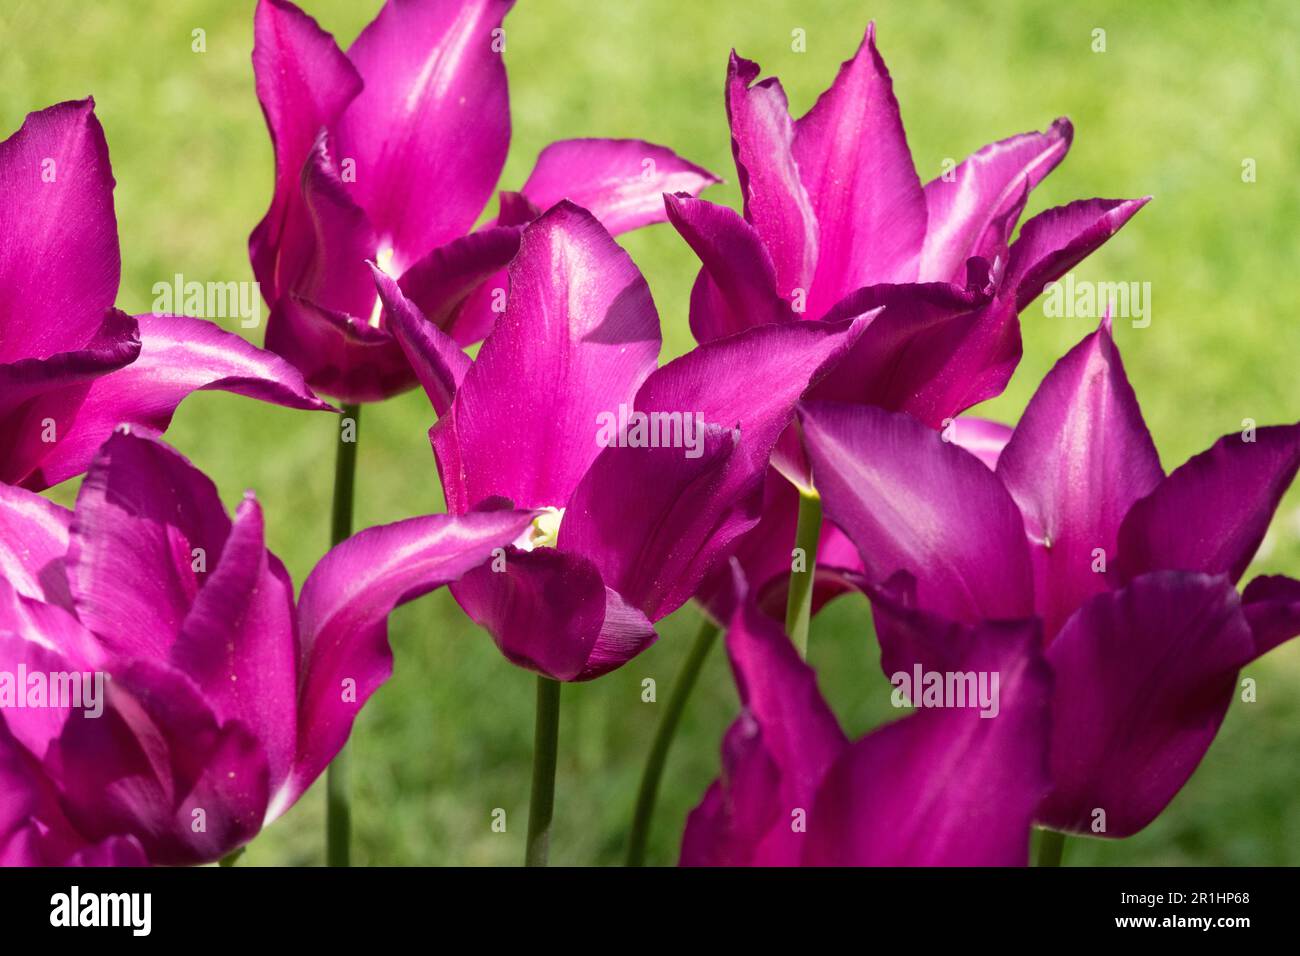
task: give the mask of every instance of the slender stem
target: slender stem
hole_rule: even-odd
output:
[[[559,712],[561,685],[558,681],[539,675],[537,681],[534,751],[525,864],[525,866],[547,866],[554,803],[554,794],[558,748]]]
[[[353,523],[353,507],[360,411],[359,404],[344,404],[340,424],[340,437],[336,458],[331,535],[332,546],[351,536]],[[348,750],[346,744],[335,756],[327,771],[326,861],[330,867],[346,867],[350,865],[351,810]]]
[[[795,565],[800,570],[792,570],[788,594],[785,627],[801,656],[806,657],[810,622],[817,553],[822,523],[822,508],[820,498],[816,491],[800,489],[800,495],[795,544],[796,549],[802,552],[802,561]]]
[[[1038,848],[1037,867],[1061,867],[1066,839],[1066,833],[1050,829],[1041,829]]]
[[[643,866],[650,827],[656,803],[658,788],[669,751],[689,697],[698,679],[702,666],[718,636],[720,627],[706,616],[687,656],[682,663],[665,709],[662,715],[643,771],[631,828],[626,862],[628,866]]]

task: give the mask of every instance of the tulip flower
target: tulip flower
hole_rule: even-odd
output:
[[[792,418],[796,400],[850,347],[868,319],[834,323],[765,326],[710,343],[656,369],[661,343],[658,317],[648,287],[633,262],[592,214],[564,200],[524,229],[518,254],[510,265],[510,295],[504,312],[472,362],[450,336],[428,321],[391,278],[375,268],[375,280],[403,347],[440,417],[430,434],[449,512],[457,515],[504,502],[540,513],[531,532],[502,554],[500,563],[465,575],[451,592],[471,618],[486,628],[509,661],[539,673],[539,720],[552,713],[558,699],[554,682],[590,680],[621,666],[656,640],[655,622],[680,606],[758,518],[764,474],[773,446]]]
[[[1048,789],[1047,757],[1051,675],[1041,653],[1041,631],[1035,621],[964,626],[953,630],[965,646],[959,669],[1000,675],[998,716],[985,720],[973,706],[920,710],[850,743],[817,688],[815,675],[778,624],[745,595],[743,574],[735,574],[739,593],[725,638],[743,709],[724,737],[722,774],[688,818],[681,849],[681,865],[752,866],[835,865],[877,866],[1024,865],[1028,860],[1030,828],[1035,808]]]
[[[1037,821],[1054,830],[1113,837],[1135,834],[1156,817],[1184,785],[1210,745],[1228,709],[1241,668],[1300,631],[1300,583],[1284,578],[1257,578],[1239,595],[1236,589],[1300,463],[1300,425],[1266,427],[1229,435],[1165,476],[1106,321],[1062,358],[1043,381],[992,469],[908,416],[863,406],[811,402],[801,414],[804,434],[829,516],[857,545],[872,592],[885,672],[905,671],[917,662],[938,670],[956,652],[942,622],[1041,620],[1054,680],[1050,758],[1052,788],[1037,810]],[[900,606],[933,616],[923,625],[901,616]]]
[[[1019,359],[1020,345],[1015,316],[1051,282],[1103,244],[1146,200],[1083,200],[1046,211],[1026,222],[1016,243],[1008,242],[1031,191],[1064,157],[1073,137],[1069,120],[1059,118],[1047,131],[1022,134],[988,145],[923,187],[915,170],[887,69],[876,47],[873,23],[856,53],[806,115],[793,121],[779,79],[758,80],[759,66],[732,53],[726,85],[727,112],[744,214],[689,197],[669,198],[669,217],[703,262],[691,301],[691,327],[701,342],[759,323],[842,318],[882,306],[887,308],[845,363],[819,387],[820,397],[905,410],[934,425],[1001,391]]]
[[[0,442],[0,481],[39,490],[84,472],[96,450],[120,421],[165,430],[177,405],[194,390],[221,389],[295,408],[330,409],[311,394],[299,372],[286,362],[205,320],[173,315],[129,316],[113,308],[120,280],[120,260],[113,200],[114,184],[105,137],[90,100],[62,103],[28,115],[19,131],[0,144],[0,178],[6,190],[0,209]]]
[[[97,452],[71,513],[24,489],[0,485],[0,860],[9,864],[191,864],[215,861],[231,853],[292,806],[342,746],[362,705],[392,671],[385,622],[392,608],[462,575],[526,529],[533,514],[500,510],[418,518],[361,532],[329,552],[310,574],[295,607],[292,584],[281,562],[265,548],[261,507],[250,492],[230,520],[209,478],[146,430],[123,427]],[[94,709],[70,696],[31,698],[34,686],[56,687],[59,675],[84,675],[83,693],[100,689]]]
[[[496,316],[493,299],[504,286],[500,272],[517,251],[521,226],[563,197],[592,210],[615,233],[664,220],[663,191],[696,193],[717,179],[662,147],[634,140],[574,139],[547,146],[520,192],[502,194],[499,219],[471,233],[500,176],[511,135],[502,23],[514,0],[388,1],[345,54],[316,22],[287,0],[260,0],[255,17],[254,67],[257,91],[275,148],[275,191],[269,210],[249,239],[254,270],[271,307],[266,345],[299,367],[313,386],[350,404],[380,400],[414,386],[417,381],[393,335],[364,262],[373,261],[398,280],[403,291],[433,322],[465,346],[484,337]]]
[[[876,47],[873,23],[858,49],[806,116],[792,120],[783,88],[776,77],[759,80],[760,66],[731,53],[725,92],[732,147],[743,198],[743,214],[689,196],[669,198],[669,217],[703,263],[691,296],[691,326],[700,343],[754,324],[803,320],[834,321],[884,307],[855,347],[811,393],[814,399],[868,404],[910,413],[934,428],[946,427],[961,412],[1002,392],[1022,354],[1017,315],[1051,283],[1108,240],[1147,200],[1082,200],[1048,210],[1025,222],[1015,243],[1009,242],[1032,189],[1065,158],[1074,134],[1068,119],[1057,119],[1046,131],[1025,133],[990,144],[923,186],[915,170],[888,70]],[[785,592],[801,497],[774,484],[760,527],[739,547],[742,563],[757,588]],[[773,465],[809,499],[814,483],[793,434],[781,443]],[[797,544],[817,559],[795,586],[811,587],[815,566],[842,554],[842,542],[831,540],[828,554],[819,553],[816,521]],[[724,575],[707,583],[702,597],[710,605],[729,588]],[[842,589],[828,582],[810,601],[816,607]]]
[[[542,513],[528,539],[509,549],[505,571],[468,574],[452,591],[467,612],[487,628],[510,661],[559,681],[589,680],[622,665],[656,639],[651,625],[689,599],[702,576],[724,559],[730,544],[756,521],[767,458],[778,435],[792,419],[796,400],[850,346],[866,321],[755,328],[697,349],[659,369],[660,324],[648,287],[636,266],[591,213],[562,201],[528,226],[510,270],[511,293],[505,311],[473,361],[377,268],[375,280],[440,418],[430,435],[450,514],[462,514],[501,500]],[[638,442],[636,416],[646,419]],[[745,368],[745,385],[733,372]]]

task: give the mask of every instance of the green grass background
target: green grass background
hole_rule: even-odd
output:
[[[1126,229],[1076,272],[1078,278],[1151,282],[1154,322],[1143,331],[1116,324],[1126,363],[1167,469],[1252,417],[1262,424],[1300,419],[1295,230],[1300,219],[1299,6],[1287,0],[1254,3],[846,2],[842,0],[649,0],[612,3],[523,0],[506,21],[514,135],[502,186],[518,188],[541,147],[557,137],[637,136],[668,145],[729,179],[708,198],[738,205],[721,96],[727,55],[732,46],[783,79],[797,115],[808,108],[874,17],[923,181],[987,142],[1070,115],[1078,132],[1069,158],[1033,195],[1029,213],[1079,197],[1155,196]],[[8,135],[29,111],[92,92],[111,147],[124,266],[119,306],[148,312],[153,284],[181,271],[189,280],[251,280],[245,239],[269,201],[273,162],[249,67],[253,3],[240,0],[5,0],[0,6],[0,135]],[[353,734],[356,858],[364,864],[514,864],[523,858],[532,727],[533,676],[512,668],[443,591],[404,608],[391,619],[397,676],[370,703]],[[1218,740],[1189,784],[1155,824],[1127,841],[1072,840],[1067,864],[1300,864],[1300,646],[1287,646],[1246,670],[1260,684],[1257,704],[1235,703]],[[564,688],[554,863],[618,863],[644,752],[698,618],[689,607],[662,623],[660,644],[605,680]],[[168,438],[216,480],[229,504],[253,487],[267,509],[270,542],[300,582],[325,549],[336,421],[217,394],[197,394],[182,405]],[[419,392],[364,410],[357,505],[359,527],[442,509],[441,493],[425,434],[433,416]],[[722,655],[714,653],[693,699],[667,772],[651,848],[654,862],[674,862],[684,818],[718,770],[718,743],[738,704]],[[810,657],[839,716],[854,735],[893,718],[864,601],[849,598],[815,621]],[[696,261],[669,226],[659,226],[625,238],[656,296],[665,332],[665,359],[688,349],[687,301]],[[1045,372],[1093,323],[1044,317],[1040,303],[1023,314],[1025,356],[1011,388],[984,411],[1013,421]],[[316,788],[250,847],[247,864],[312,864],[322,862],[323,787]],[[1300,573],[1300,496],[1286,499],[1253,572]],[[346,45],[379,6],[366,0],[308,0],[307,9]],[[639,700],[644,677],[658,680],[659,704]],[[493,808],[507,811],[507,833],[491,831]],[[192,30],[206,30],[206,53],[191,52]],[[1257,162],[1257,182],[1241,182],[1244,158]],[[791,51],[795,28],[806,30],[807,52]],[[1106,30],[1106,53],[1091,50],[1096,28]],[[66,504],[76,492],[71,483],[50,493]]]

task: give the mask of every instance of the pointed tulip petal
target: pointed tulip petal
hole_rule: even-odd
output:
[[[986,718],[978,706],[924,710],[878,730],[852,745],[828,772],[810,812],[804,862],[811,865],[860,866],[1024,866],[1028,863],[1030,826],[1036,806],[1050,785],[1047,772],[1048,716],[1051,704],[1051,674],[1040,651],[1041,633],[1035,623],[982,625],[959,669],[964,673],[998,678],[997,714]]]
[[[182,316],[146,314],[138,317],[142,347],[138,360],[93,382],[78,413],[74,432],[56,444],[41,466],[43,479],[52,484],[85,471],[95,452],[119,423],[142,425],[162,433],[167,428],[178,405],[193,391],[222,390],[290,408],[314,410],[334,410],[313,395],[298,371],[286,361],[205,320]]]
[[[286,233],[304,228],[309,220],[299,197],[299,176],[321,130],[332,126],[363,85],[360,77],[331,35],[321,29],[315,20],[287,0],[259,0],[255,15],[252,61],[258,96],[275,151],[275,187],[269,210],[250,236],[250,253],[255,274],[269,302],[275,303],[286,290],[291,276],[283,276],[278,261]],[[287,224],[292,216],[296,221],[294,227]],[[298,250],[287,250],[290,259]]]
[[[1057,829],[1116,838],[1136,834],[1159,814],[1189,778],[1213,740],[1231,702],[1237,670],[1254,656],[1254,643],[1235,591],[1224,577],[1177,572],[1158,572],[1137,578],[1122,590],[1101,594],[1086,602],[1050,644],[1047,654],[1055,674],[1051,758],[1053,790],[1039,809],[1038,820]],[[1104,820],[1105,831],[1094,831],[1092,824]]]
[[[890,77],[875,44],[875,24],[871,24],[855,56],[843,64],[833,84],[796,125],[794,154],[819,227],[817,268],[808,303],[808,313],[816,317],[853,290],[873,284],[916,281],[926,228],[926,199],[911,159]]]
[[[348,56],[364,80],[364,89],[348,107],[336,127],[339,155],[355,159],[356,177],[351,189],[385,246],[393,248],[395,269],[399,274],[430,250],[467,232],[493,193],[504,163],[511,131],[501,25],[514,0],[468,0],[462,3],[387,3],[348,50]],[[430,190],[427,184],[444,184],[449,188]]]
[[[774,263],[780,295],[790,297],[796,289],[809,289],[817,265],[817,221],[794,158],[794,127],[783,88],[775,77],[755,83],[761,71],[757,63],[738,57],[733,50],[729,63],[726,98],[732,145],[744,206],[745,218],[759,234]]]
[[[293,586],[280,561],[266,551],[261,510],[251,492],[239,506],[228,539],[212,572],[199,591],[171,649],[171,663],[196,683],[219,723],[238,721],[256,738],[266,756],[272,788],[289,776],[296,745],[297,646],[293,604]]]
[[[1256,656],[1261,656],[1275,647],[1300,634],[1300,582],[1284,576],[1261,576],[1251,581],[1244,591],[1242,597],[1244,613],[1253,633]]]
[[[1074,129],[1067,119],[1060,118],[1047,131],[1025,133],[990,144],[969,157],[953,170],[950,178],[939,177],[926,184],[924,191],[928,214],[925,242],[920,269],[922,279],[936,281],[961,281],[967,257],[982,254],[983,241],[991,228],[1016,204],[1023,191],[1032,190],[1063,159],[1071,144]],[[1004,244],[1007,236],[996,236],[997,246]]]
[[[112,193],[114,185],[106,142],[91,99],[57,105],[28,115],[21,129],[0,145],[0,190],[6,198],[0,208],[0,365],[27,358],[44,358],[84,348],[94,335],[119,288],[120,260]]]
[[[1184,463],[1129,510],[1119,531],[1119,569],[1126,579],[1155,569],[1180,570],[1227,575],[1234,584],[1241,578],[1259,546],[1281,500],[1300,468],[1300,425],[1263,427],[1247,436],[1235,433],[1222,437],[1213,447]]]
[[[810,811],[823,777],[848,745],[840,726],[818,690],[814,671],[804,663],[779,625],[756,608],[742,576],[737,581],[738,604],[727,626],[727,646],[743,709],[724,740],[724,772],[688,820],[680,861],[682,865],[798,865],[806,834],[790,826],[791,815],[798,810]]]
[[[792,321],[794,316],[777,291],[775,271],[767,250],[755,229],[729,208],[689,197],[665,195],[663,199],[670,221],[701,260],[702,268],[691,295],[690,320],[692,333],[701,344],[759,325]]]
[[[646,282],[632,261],[587,211],[563,202],[525,229],[519,253],[510,265],[511,295],[506,309],[463,380],[450,413],[441,418],[432,435],[449,511],[461,514],[486,499],[500,495],[522,508],[562,507],[600,450],[596,440],[600,413],[617,414],[621,404],[629,405],[641,381],[655,368],[660,347],[658,318]]]
[[[197,593],[224,548],[231,527],[214,484],[183,457],[156,438],[136,431],[118,430],[103,444],[81,487],[70,532],[67,572],[78,617],[114,655],[165,660]]]
[[[665,220],[663,193],[683,193],[696,197],[704,188],[719,181],[713,174],[682,159],[669,149],[639,140],[621,139],[576,139],[555,142],[543,149],[521,192],[537,209],[546,209],[565,199],[591,212],[612,236]]]
[[[397,282],[375,267],[373,272],[380,297],[389,318],[391,330],[419,379],[438,416],[444,415],[450,407],[459,386],[471,364],[469,356],[413,303],[403,293]]]
[[[1003,287],[1015,295],[1016,311],[1021,311],[1043,292],[1046,286],[1059,278],[1103,244],[1146,204],[1150,197],[1136,200],[1080,200],[1044,211],[1024,224],[1016,241],[1011,247]]]
[[[829,516],[859,548],[870,581],[879,585],[901,570],[916,576],[919,607],[962,621],[1027,617],[1033,612],[1033,584],[1022,516],[1000,482],[975,456],[947,442],[913,418],[872,407],[807,402],[800,415],[817,485]]]
[[[1107,322],[1084,339],[1056,364],[1035,393],[998,463],[997,473],[1023,513],[1038,574],[1037,603],[1050,637],[1083,600],[1107,589],[1106,564],[1115,560],[1121,523],[1133,503],[1156,488],[1164,478],[1159,458],[1126,375]]]
[[[532,514],[497,510],[461,516],[431,515],[364,530],[333,548],[307,577],[299,599],[300,666],[297,754],[292,778],[276,793],[269,815],[272,819],[289,807],[326,767],[345,742],[360,708],[392,672],[392,656],[387,639],[387,618],[394,608],[458,579],[526,530]]]

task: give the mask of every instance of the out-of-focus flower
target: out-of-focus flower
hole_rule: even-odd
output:
[[[253,62],[259,96],[276,151],[275,191],[270,208],[249,239],[253,268],[272,309],[265,344],[298,366],[313,386],[349,402],[378,400],[412,387],[417,380],[394,339],[365,263],[370,260],[398,279],[402,290],[433,322],[465,346],[482,339],[496,318],[493,297],[504,294],[503,269],[518,248],[520,227],[563,197],[590,208],[614,234],[664,220],[663,191],[696,194],[717,179],[665,148],[634,140],[579,139],[556,142],[544,149],[520,193],[502,193],[498,220],[471,232],[500,177],[511,135],[502,23],[514,0],[389,0],[344,55],[331,36],[288,0],[260,0],[256,14]]]
[[[590,679],[622,665],[656,639],[652,623],[680,606],[758,518],[764,472],[775,441],[791,420],[796,401],[853,343],[867,319],[836,323],[768,325],[707,344],[658,369],[661,342],[658,316],[645,281],[631,260],[589,212],[562,201],[528,226],[511,267],[508,305],[473,362],[377,269],[374,274],[397,334],[441,418],[430,434],[450,513],[460,514],[501,501],[543,513],[532,530],[494,569],[483,568],[466,575],[452,591],[469,616],[487,628],[509,660],[560,681]]]
[[[1239,669],[1300,631],[1300,582],[1278,577],[1255,578],[1240,597],[1236,589],[1300,463],[1300,425],[1266,427],[1229,435],[1165,476],[1106,322],[1061,359],[1044,380],[992,469],[908,416],[864,406],[811,402],[802,414],[805,437],[829,516],[857,546],[871,587],[884,668],[889,674],[919,663],[937,670],[954,651],[950,639],[918,630],[903,611],[910,608],[963,624],[1034,617],[1042,621],[1055,678],[1052,704],[1051,791],[1037,811],[1040,822],[1057,829],[1121,838],[1139,831],[1157,816],[1186,782],[1213,740],[1231,702]]]
[[[311,394],[297,369],[208,321],[176,315],[129,316],[113,308],[120,279],[120,258],[113,201],[114,182],[103,132],[89,100],[62,103],[29,115],[20,130],[0,144],[0,180],[5,198],[0,205],[0,481],[38,490],[82,473],[117,423],[128,422],[165,430],[177,405],[194,390],[221,389],[296,408],[330,409]]]
[[[72,513],[31,492],[0,485],[0,835],[0,864],[188,864],[215,861],[243,844],[292,805],[341,748],[362,705],[392,671],[385,622],[393,607],[457,578],[524,531],[533,515],[507,511],[418,518],[361,532],[329,552],[308,577],[295,609],[292,583],[280,561],[264,547],[262,510],[250,492],[230,520],[210,480],[152,434],[124,428],[111,435],[90,468]]]

